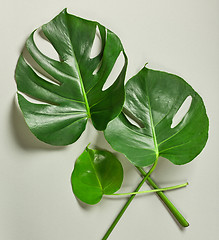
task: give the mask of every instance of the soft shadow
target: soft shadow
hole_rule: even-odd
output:
[[[184,230],[185,232],[187,227],[183,227],[177,220],[170,210],[167,206],[159,196],[159,195],[156,194],[156,195],[160,200],[160,201],[165,208],[169,213],[173,220],[179,228],[180,230],[184,232]],[[169,199],[169,196],[168,199],[172,202],[175,207],[175,205],[172,200]],[[179,189],[175,189],[174,191],[178,190]],[[165,193],[165,195],[169,195],[167,194]],[[153,189],[152,187],[151,189]]]
[[[38,32],[39,36],[43,39],[49,42],[49,41],[45,35],[42,30],[42,28],[40,28]]]
[[[83,202],[75,196],[76,199],[79,205],[83,210],[87,211],[92,210],[93,206],[94,205],[90,205]],[[74,196],[74,193],[73,194]]]
[[[20,110],[16,102],[17,102],[16,96],[15,96],[12,102],[10,117],[10,120],[12,132],[17,143],[20,147],[26,150],[35,150],[39,149],[50,150],[64,149],[66,147],[54,146],[50,145],[40,141],[32,134],[28,127]]]
[[[176,166],[173,164],[168,160],[164,158],[160,157],[156,169],[153,173],[151,178],[154,179],[154,178],[158,180],[161,175],[161,179],[163,178],[165,179],[168,174],[172,175],[171,176],[171,178],[180,174],[180,172],[185,171],[185,169],[181,168],[178,166]],[[181,226],[181,225],[177,220],[170,210],[159,196],[157,193],[151,193],[146,195],[154,194],[159,198],[162,204],[167,210],[170,214],[173,220],[182,232],[186,230],[186,228]],[[163,184],[166,184],[171,185],[171,182],[173,186],[175,184],[174,180],[172,183],[172,181],[168,180],[166,183],[165,180],[163,180],[161,180],[163,186]],[[148,172],[150,168],[150,167],[144,169],[146,170],[144,171]],[[146,181],[145,183],[150,187],[150,183],[149,185]],[[181,189],[176,189],[172,191],[176,191]],[[145,197],[144,193],[143,195],[142,193],[142,197]],[[168,196],[168,193],[166,193],[164,194]],[[171,199],[169,200],[173,203]],[[158,183],[158,187],[160,187]],[[138,173],[140,174],[139,170]],[[150,188],[153,189],[153,187]],[[156,180],[155,182],[157,183]]]
[[[110,149],[111,152],[112,148],[111,147],[106,140],[102,131],[97,131],[97,136],[94,142],[95,143],[92,143],[93,148],[103,150]]]
[[[50,150],[58,150],[67,148],[64,146],[53,146],[42,142],[33,135],[29,129],[19,108],[17,103],[17,99],[16,96],[15,96],[12,102],[11,110],[10,115],[10,122],[12,127],[12,131],[15,139],[18,145],[22,148],[26,150],[35,150],[39,149]],[[50,81],[54,83],[60,83],[56,80],[40,67],[31,56],[27,50],[25,46],[24,45],[20,52],[23,56],[29,65],[38,73],[44,76],[46,80]],[[44,40],[48,41],[48,40],[43,33],[41,29],[36,33]],[[14,77],[15,79],[15,75],[14,73]]]

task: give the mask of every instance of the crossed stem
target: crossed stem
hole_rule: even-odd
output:
[[[178,222],[184,227],[188,227],[190,225],[182,215],[170,201],[162,191],[150,177],[149,177],[156,167],[158,160],[158,156],[156,160],[154,163],[148,173],[147,173],[141,168],[137,167],[137,168],[143,176],[143,178],[137,187],[134,192],[139,192],[140,188],[141,188],[145,181],[147,181],[151,187],[155,189],[159,189],[161,191],[157,191],[156,193],[166,205],[175,217]],[[137,194],[133,194],[128,200],[119,213],[106,233],[102,239],[102,240],[106,240],[109,236],[115,227],[126,210],[136,195]]]

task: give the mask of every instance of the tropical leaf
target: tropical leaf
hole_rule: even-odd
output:
[[[135,165],[140,167],[150,165],[154,163],[155,159],[159,156],[165,157],[175,164],[179,165],[184,164],[190,161],[199,154],[204,147],[208,137],[208,119],[202,98],[193,90],[191,86],[180,77],[167,73],[148,69],[145,66],[139,73],[127,82],[126,87],[126,100],[124,106],[124,111],[117,118],[110,122],[105,132],[106,139],[115,150],[121,152]],[[188,111],[176,126],[172,128],[172,122],[174,117],[189,95],[192,99],[191,104]],[[136,124],[131,123],[128,117],[135,120]]]
[[[42,104],[34,103],[27,100],[28,99],[18,92],[18,100],[25,119],[30,129],[35,135],[39,139],[47,143],[55,145],[66,145],[75,142],[80,136],[84,130],[88,119],[91,118],[93,124],[97,130],[104,130],[110,120],[116,117],[121,111],[124,100],[124,81],[127,65],[127,59],[122,45],[119,39],[114,33],[97,22],[85,20],[76,16],[68,14],[65,9],[50,22],[42,26],[42,31],[59,55],[60,61],[52,59],[45,55],[39,50],[34,41],[34,31],[30,36],[26,42],[26,47],[28,51],[37,64],[47,72],[59,84],[47,81],[45,77],[40,77],[38,73],[27,63],[21,54],[17,64],[15,76],[18,90],[31,98],[39,100]],[[117,59],[121,53],[124,57],[124,65],[118,77],[110,87],[103,91],[103,87],[107,80],[112,70]],[[95,57],[91,59],[91,52],[97,28],[99,30],[102,43],[102,51]]]
[[[99,150],[94,150],[86,148],[85,150],[76,161],[72,175],[72,179],[71,177],[73,191],[77,198],[84,202],[88,204],[95,204],[99,202],[104,194],[109,195],[119,190],[123,180],[123,169],[121,164],[117,158],[111,153],[107,151]]]

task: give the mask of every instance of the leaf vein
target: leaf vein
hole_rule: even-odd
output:
[[[191,142],[192,141],[188,141],[188,142],[181,144],[168,148],[161,151],[159,152],[162,153],[172,149],[180,147],[187,144]]]

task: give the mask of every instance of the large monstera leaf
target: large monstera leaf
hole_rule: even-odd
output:
[[[142,127],[138,127],[130,122],[123,112],[117,118],[110,122],[105,131],[105,137],[114,149],[125,154],[130,161],[135,165],[141,167],[153,164],[159,156],[165,157],[175,164],[179,165],[184,164],[190,161],[199,154],[205,145],[208,137],[208,119],[202,99],[183,79],[177,76],[163,72],[158,71],[154,71],[144,67],[139,73],[127,82],[126,87],[126,100],[124,106],[126,115],[135,120]],[[188,111],[179,123],[174,127],[171,126],[174,117],[184,102],[190,95],[192,99],[191,104]]]
[[[60,61],[55,60],[48,57],[39,50],[34,41],[34,31],[30,36],[26,42],[26,47],[28,51],[37,64],[42,68],[54,79],[60,84],[58,85],[48,81],[42,77],[27,63],[22,55],[19,57],[15,75],[18,91],[23,93],[32,98],[41,101],[42,105],[28,101],[22,94],[18,93],[18,100],[25,119],[30,129],[36,137],[45,142],[54,145],[66,145],[75,142],[80,136],[85,128],[88,118],[91,118],[93,124],[97,130],[104,130],[109,122],[121,112],[124,101],[124,81],[127,65],[127,58],[119,38],[112,32],[97,22],[90,21],[68,14],[64,9],[61,13],[48,23],[42,26],[43,33],[55,49],[60,57]],[[118,77],[110,87],[103,91],[103,87],[109,76],[118,57],[122,53],[125,60],[122,69]],[[91,52],[94,41],[97,27],[99,30],[102,43],[102,50],[96,57],[91,58]]]

